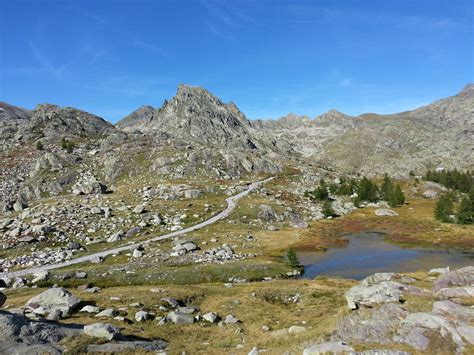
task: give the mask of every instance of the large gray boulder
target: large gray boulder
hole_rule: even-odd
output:
[[[474,309],[469,307],[462,306],[453,302],[449,300],[444,300],[442,301],[434,302],[433,307],[433,313],[446,316],[449,316],[459,321],[467,321],[474,320]]]
[[[67,326],[43,322],[33,321],[21,315],[11,313],[4,311],[0,311],[0,354],[38,354],[42,353],[53,354],[64,352],[58,344],[63,338],[79,335],[82,331],[82,329],[73,325]]]
[[[389,344],[391,341],[391,335],[396,331],[401,321],[409,314],[400,304],[392,303],[387,303],[376,309],[362,309],[357,312],[353,312],[338,322],[337,329],[335,335],[337,339],[353,343],[368,343]]]
[[[455,298],[474,297],[474,286],[467,286],[463,287],[459,287],[443,288],[438,290],[435,294],[438,297],[444,299]]]
[[[402,321],[402,325],[395,337],[395,341],[406,344],[423,351],[427,349],[431,341],[432,335],[437,333],[441,338],[450,338],[459,351],[463,349],[464,343],[459,333],[450,323],[446,318],[436,314],[424,312],[419,312],[410,314]]]
[[[460,269],[447,272],[443,274],[435,281],[434,286],[435,291],[445,288],[455,286],[470,286],[474,285],[474,266],[469,266]]]
[[[383,281],[374,285],[368,286],[361,284],[353,287],[348,291],[346,292],[345,296],[349,309],[356,309],[362,306],[372,307],[378,304],[393,302],[401,302],[403,294],[402,292],[405,286],[399,283],[391,281]]]
[[[34,308],[42,307],[48,311],[54,308],[60,309],[67,313],[74,309],[82,301],[73,295],[67,290],[63,288],[51,288],[36,296],[30,299],[26,304],[27,307]]]

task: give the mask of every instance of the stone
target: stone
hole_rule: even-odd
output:
[[[104,259],[102,257],[98,256],[94,257],[91,259],[90,260],[91,263],[95,264],[102,263]]]
[[[351,313],[338,322],[334,338],[349,342],[360,343],[371,343],[388,344],[391,339],[391,334],[396,331],[400,323],[409,313],[399,304],[393,303],[386,303],[379,308],[363,309]]]
[[[192,189],[188,190],[185,190],[184,193],[184,197],[187,199],[191,199],[200,197],[202,193],[202,190],[196,189]]]
[[[399,331],[399,333],[404,334],[410,333],[415,329],[426,337],[425,330],[432,331],[436,330],[439,331],[441,336],[450,335],[454,343],[461,349],[464,345],[461,337],[454,327],[453,328],[447,319],[439,315],[425,312],[410,313],[402,322],[402,327]],[[419,349],[424,350],[428,347],[424,341],[422,345]],[[429,337],[428,342],[429,344]]]
[[[48,271],[41,271],[34,274],[33,273],[34,278],[32,279],[32,283],[35,284],[35,283],[47,280],[49,278],[50,274]]]
[[[402,291],[404,286],[398,283],[391,281],[383,281],[379,283],[371,286],[359,285],[353,287],[348,291],[346,292],[345,296],[349,309],[356,309],[362,306],[372,307],[377,304],[392,302],[400,302],[402,299]]]
[[[225,323],[228,324],[233,324],[240,323],[240,320],[236,318],[232,315],[227,315],[224,320]]]
[[[434,302],[432,313],[439,314],[452,317],[459,321],[467,321],[474,320],[474,309],[469,307],[462,306],[453,302],[448,300],[440,301]]]
[[[111,318],[115,317],[118,313],[115,309],[111,308],[108,308],[98,313],[95,317],[102,318]]]
[[[141,228],[139,227],[134,227],[130,228],[126,233],[125,236],[126,237],[128,238],[133,236],[141,232]]]
[[[151,314],[145,311],[139,311],[135,313],[135,320],[138,322],[143,322],[151,318]]]
[[[435,294],[438,297],[444,299],[455,298],[474,297],[474,286],[467,286],[463,287],[459,287],[443,288],[438,290]]]
[[[100,308],[95,306],[89,305],[87,305],[82,308],[81,308],[79,312],[94,313],[99,313],[100,309]]]
[[[176,299],[172,298],[161,298],[161,301],[172,308],[177,308],[179,307],[179,303]]]
[[[131,211],[136,214],[140,214],[145,212],[145,206],[143,205],[138,205]]]
[[[171,312],[166,316],[166,320],[173,323],[178,324],[190,324],[194,323],[194,317],[191,315],[186,314],[175,311],[172,312]]]
[[[118,341],[113,343],[109,343],[97,345],[98,344],[92,344],[87,346],[87,353],[98,354],[123,354],[146,353],[153,353],[159,355],[167,355],[159,351],[166,349],[168,345],[166,342],[160,339],[155,339],[151,341]]]
[[[219,319],[216,313],[212,312],[206,313],[208,314],[203,315],[203,319],[207,321],[208,322],[212,323],[216,323],[218,320]]]
[[[390,209],[389,209],[381,208],[383,209],[379,209],[375,210],[375,215],[380,216],[398,216],[400,215],[396,212]]]
[[[51,310],[46,318],[47,320],[54,321],[59,321],[62,317],[63,319],[63,312],[60,310],[62,309],[55,308]]]
[[[132,257],[135,258],[139,258],[143,256],[143,252],[137,249],[135,249],[132,254]]]
[[[469,266],[460,269],[447,272],[443,274],[435,281],[433,289],[436,291],[445,288],[455,286],[470,286],[474,285],[474,266]]]
[[[291,326],[290,328],[289,326],[288,333],[291,334],[298,334],[303,333],[307,331],[306,327],[298,326]]]
[[[449,266],[445,268],[436,268],[430,269],[428,273],[430,276],[437,275],[442,275],[448,273],[450,270]]]
[[[344,342],[327,342],[322,344],[313,345],[303,350],[303,355],[321,355],[329,353],[336,354],[340,354],[353,352],[355,350]]]
[[[58,308],[66,312],[69,312],[75,308],[82,300],[73,295],[67,290],[63,288],[50,288],[42,293],[30,299],[26,304],[27,307],[34,308],[43,307],[47,310],[54,308]]]
[[[466,341],[472,345],[474,345],[474,327],[472,326],[466,325],[462,325],[456,328],[456,329],[458,332]]]
[[[84,326],[84,333],[87,335],[94,337],[100,338],[104,338],[108,340],[112,340],[116,338],[120,335],[120,329],[117,327],[107,323],[95,323],[88,325]]]

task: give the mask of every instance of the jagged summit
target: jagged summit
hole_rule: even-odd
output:
[[[159,132],[165,134],[169,139],[181,140],[188,143],[196,143],[221,147],[257,148],[256,138],[250,133],[251,127],[249,121],[234,103],[225,103],[205,89],[199,87],[180,84],[175,96],[164,104],[160,109],[154,109],[147,107],[139,109],[126,117],[116,125],[126,131],[140,131],[144,133],[154,133]]]
[[[470,83],[468,84],[461,90],[460,94],[474,94],[474,83]]]

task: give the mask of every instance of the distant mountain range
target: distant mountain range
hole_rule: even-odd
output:
[[[225,103],[203,88],[180,85],[176,95],[160,107],[142,106],[122,119],[114,126],[100,117],[72,108],[45,104],[39,105],[32,111],[0,102],[0,142],[4,151],[12,142],[39,140],[53,141],[63,137],[95,139],[116,135],[126,140],[157,139],[170,142],[175,145],[199,147],[231,154],[238,152],[256,153],[270,157],[283,164],[294,164],[298,159],[310,164],[323,164],[342,171],[376,174],[386,171],[396,175],[405,176],[410,170],[419,171],[442,164],[447,167],[472,168],[474,164],[474,84],[468,84],[459,94],[410,111],[389,115],[365,114],[354,117],[332,110],[313,119],[291,113],[277,120],[248,120],[233,102]]]

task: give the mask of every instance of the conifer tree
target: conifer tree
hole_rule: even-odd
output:
[[[287,257],[287,265],[292,268],[300,268],[301,266],[296,253],[294,249],[292,248],[290,248],[287,252],[286,259]]]
[[[450,217],[454,212],[453,204],[453,200],[451,194],[443,194],[439,199],[436,204],[435,209],[435,218],[442,222],[451,222],[451,218]]]
[[[460,224],[474,224],[474,189],[473,187],[468,195],[464,196],[462,200],[461,201],[460,205],[456,214],[457,220]]]

